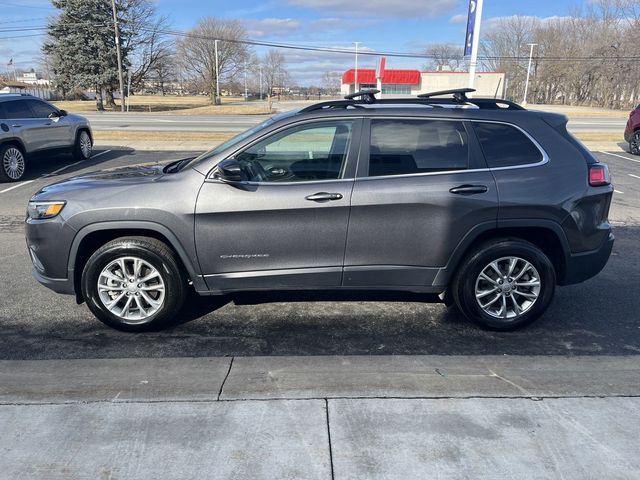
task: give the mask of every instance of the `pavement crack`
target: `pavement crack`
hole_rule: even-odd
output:
[[[330,425],[329,406],[327,397],[324,399],[325,403],[326,421],[327,427],[328,443],[328,447],[330,464],[331,480],[335,480],[334,467],[332,447],[331,432]]]
[[[232,355],[231,360],[227,372],[221,384],[217,397],[217,401],[220,401],[224,386],[230,373],[233,363],[235,357],[233,356]]]
[[[493,371],[494,370],[489,369],[491,376],[495,377],[504,382],[514,387],[515,388],[527,397],[532,398],[537,398],[537,397],[531,394],[528,390],[514,382],[500,375]]]

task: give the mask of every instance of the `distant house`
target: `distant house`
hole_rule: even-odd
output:
[[[47,100],[52,99],[52,92],[48,85],[47,86],[35,84],[31,85],[27,83],[19,81],[10,81],[0,80],[0,94],[13,93],[21,93],[28,94]]]

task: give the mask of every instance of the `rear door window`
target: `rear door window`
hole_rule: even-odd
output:
[[[531,140],[520,130],[512,126],[504,124],[483,122],[472,122],[480,144],[489,167],[494,168],[514,166],[518,166],[537,163],[541,161],[543,157],[541,152]]]
[[[461,170],[467,169],[469,164],[469,149],[467,132],[462,122],[456,121],[448,121],[413,119],[408,120],[400,119],[383,119],[371,121],[371,135],[368,176],[377,176],[413,174]]]
[[[17,119],[34,118],[33,114],[26,101],[22,100],[11,101],[3,102],[4,111],[7,119]]]

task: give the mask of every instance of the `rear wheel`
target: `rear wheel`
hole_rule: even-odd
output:
[[[0,149],[0,181],[5,182],[12,182],[19,181],[24,176],[26,169],[26,164],[25,155],[21,148],[12,144],[1,146]]]
[[[174,254],[163,242],[148,237],[122,237],[109,242],[96,251],[88,260],[82,275],[82,293],[92,313],[102,322],[116,329],[134,332],[160,328],[169,325],[180,309],[187,292],[186,280],[179,263]]]
[[[633,155],[640,155],[640,130],[634,132],[632,137],[629,143],[630,151]]]
[[[77,135],[75,144],[73,150],[73,155],[76,160],[85,160],[90,158],[92,153],[92,142],[91,138],[89,134],[86,130],[81,130]]]
[[[503,331],[514,330],[530,323],[540,317],[549,306],[554,294],[556,280],[554,267],[546,255],[533,244],[519,239],[504,239],[485,244],[467,256],[457,273],[452,285],[454,299],[458,307],[466,317],[486,328]]]

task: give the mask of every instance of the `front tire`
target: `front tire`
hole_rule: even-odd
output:
[[[173,251],[161,241],[146,237],[122,237],[109,242],[97,250],[88,260],[83,270],[81,282],[82,293],[90,310],[101,321],[109,326],[123,331],[136,332],[162,328],[169,325],[181,308],[187,292],[187,285],[184,273]]]
[[[506,331],[518,329],[538,319],[546,310],[550,304],[555,291],[556,277],[555,270],[549,258],[535,245],[519,239],[502,239],[485,243],[466,257],[459,269],[452,283],[452,292],[456,304],[466,317],[483,327],[491,330]]]
[[[90,158],[92,153],[92,140],[90,134],[85,130],[81,130],[76,137],[76,141],[73,148],[73,155],[74,159],[79,161],[86,160]]]
[[[0,182],[15,182],[22,179],[26,170],[26,160],[25,155],[21,148],[12,144],[0,146]]]

